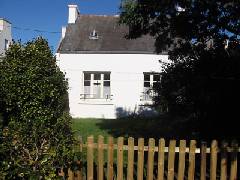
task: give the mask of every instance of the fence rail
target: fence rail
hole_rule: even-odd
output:
[[[226,151],[229,153],[234,151],[232,147],[226,147]],[[201,148],[196,148],[195,150],[195,154],[200,154],[201,152]],[[143,146],[143,151],[148,151],[149,149],[149,147],[147,146]],[[107,144],[103,144],[103,145],[102,149],[107,150],[108,145]],[[178,153],[180,152],[180,147],[175,147],[175,152]],[[206,148],[206,154],[211,153],[211,148]],[[96,149],[98,148],[98,144],[97,143],[93,143],[93,148]],[[164,147],[164,150],[163,150],[166,154],[169,150],[169,147]],[[155,146],[154,148],[154,152],[158,152],[159,148],[160,147]],[[123,150],[128,150],[128,145],[123,145]],[[118,149],[118,145],[116,144],[115,143],[113,147],[115,149],[113,150],[117,150]],[[185,150],[186,153],[189,153],[190,149],[189,147],[186,147]],[[138,146],[134,146],[134,150],[136,151],[140,148]],[[82,144],[83,148],[87,148],[87,144]],[[217,148],[217,152],[221,152],[221,148]],[[240,152],[240,147],[236,150],[239,152]]]
[[[195,140],[191,140],[188,145],[186,140],[180,140],[179,142],[175,140],[171,140],[167,142],[163,139],[156,141],[152,138],[148,139],[147,146],[143,145],[146,143],[143,138],[135,139],[131,137],[127,139],[121,137],[117,138],[116,144],[114,144],[114,137],[108,137],[108,143],[104,145],[104,137],[99,136],[96,143],[93,136],[89,136],[86,143],[80,142],[80,152],[86,152],[86,157],[79,161],[79,169],[75,171],[68,170],[68,179],[83,180],[83,179],[90,180],[105,180],[103,179],[112,180],[114,179],[121,180],[125,179],[130,180],[136,179],[141,180],[145,179],[150,180],[172,180],[176,179],[181,180],[192,180],[196,179],[205,180],[207,179],[214,180],[218,179],[223,180],[236,180],[240,178],[237,169],[238,159],[237,157],[240,151],[237,141],[232,141],[229,147],[228,142],[224,141],[219,144],[216,140],[213,140],[209,148],[206,143],[200,143],[200,147],[197,147],[197,143]]]

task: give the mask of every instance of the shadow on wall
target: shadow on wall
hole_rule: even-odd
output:
[[[128,108],[118,107],[116,109],[116,117],[117,119],[127,117],[133,117],[137,116],[146,117],[155,117],[159,114],[153,107],[147,106],[141,106],[138,108],[133,109],[135,110],[126,109]]]

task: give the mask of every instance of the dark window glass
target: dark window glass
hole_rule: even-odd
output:
[[[153,83],[153,88],[159,87],[158,86],[159,83],[155,82],[154,82]]]
[[[109,88],[110,84],[110,81],[104,81],[104,86],[108,86]]]
[[[89,73],[84,73],[84,80],[91,80],[91,74]]]
[[[90,86],[90,81],[84,81],[84,86]]]
[[[7,50],[9,45],[9,42],[6,38],[5,41],[4,50]]]
[[[94,80],[101,80],[101,74],[100,73],[96,73],[95,75],[94,73]]]
[[[153,81],[160,81],[160,75],[155,74],[154,76],[153,74]]]
[[[144,74],[144,81],[150,81],[150,74]]]
[[[144,87],[150,87],[150,82],[144,82]]]
[[[104,74],[104,80],[110,80],[110,74],[108,73],[109,74]]]

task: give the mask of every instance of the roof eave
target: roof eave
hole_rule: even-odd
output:
[[[63,54],[156,54],[155,52],[145,51],[69,51],[59,50],[58,53]],[[160,53],[163,54],[167,54],[167,52],[162,52],[164,53]]]

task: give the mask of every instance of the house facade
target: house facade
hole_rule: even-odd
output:
[[[11,27],[11,23],[5,19],[1,18],[0,19],[0,56],[6,55],[5,54],[5,52],[9,47],[12,42]]]
[[[56,54],[57,59],[60,69],[65,73],[69,83],[69,102],[70,112],[73,117],[90,118],[106,118],[113,119],[119,117],[126,116],[132,113],[141,113],[147,115],[156,113],[149,105],[152,103],[151,94],[151,89],[156,82],[160,81],[160,75],[162,62],[168,61],[168,56],[165,54],[154,54],[154,39],[148,35],[137,39],[126,39],[125,36],[128,31],[128,27],[118,24],[119,16],[93,15],[84,15],[80,14],[76,5],[69,5],[69,14],[67,27],[62,27],[62,38]]]

